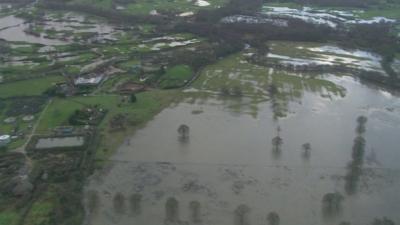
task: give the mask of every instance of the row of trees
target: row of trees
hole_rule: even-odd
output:
[[[362,168],[364,161],[365,150],[366,140],[364,139],[364,135],[366,131],[366,127],[367,119],[365,116],[359,116],[357,119],[357,125],[355,131],[357,136],[354,138],[352,150],[352,160],[348,166],[348,171],[345,177],[345,190],[347,194],[351,195],[356,193],[362,172]]]

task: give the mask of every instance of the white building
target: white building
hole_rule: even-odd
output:
[[[1,135],[0,138],[0,147],[7,145],[9,142],[10,144],[11,139],[10,135]]]
[[[78,77],[79,78],[75,79],[74,84],[77,86],[96,86],[100,84],[103,80],[104,79],[104,75],[88,75],[90,76]]]

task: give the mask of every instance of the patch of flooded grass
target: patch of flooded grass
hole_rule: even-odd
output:
[[[280,105],[278,114],[282,116],[286,115],[288,103],[297,99],[301,99],[305,92],[317,93],[320,97],[329,99],[338,98],[343,98],[346,94],[346,90],[342,87],[330,81],[325,80],[323,76],[309,73],[291,73],[280,70],[275,70],[270,68],[252,64],[246,61],[245,53],[240,53],[221,60],[213,65],[206,67],[199,77],[192,86],[201,92],[205,92],[209,94],[220,95],[222,88],[238,88],[243,94],[242,98],[230,97],[220,97],[227,103],[227,107],[237,113],[242,112],[249,112],[252,116],[257,116],[257,105],[261,102],[270,100],[271,96],[268,92],[268,87],[273,84],[280,90],[276,97]]]

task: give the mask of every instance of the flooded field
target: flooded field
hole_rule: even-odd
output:
[[[280,224],[302,224],[306,225],[335,224],[346,221],[356,225],[365,225],[377,218],[387,217],[396,222],[400,221],[397,210],[400,200],[397,194],[400,184],[399,164],[400,154],[397,142],[400,124],[400,101],[397,93],[388,91],[375,86],[363,83],[351,76],[326,74],[311,78],[306,74],[278,72],[274,69],[248,64],[240,54],[223,60],[212,66],[207,67],[196,82],[184,91],[186,98],[179,103],[164,110],[143,128],[127,139],[111,159],[109,165],[94,174],[86,187],[87,224],[218,224],[222,225],[269,224],[278,217]],[[354,160],[352,156],[353,140],[360,135],[366,140],[365,155],[360,166],[362,173],[352,177]],[[218,90],[225,85],[229,87],[240,86],[243,93],[242,97],[221,96]],[[330,196],[340,196],[341,202],[335,210],[327,210],[324,200]],[[367,117],[366,132],[362,134],[356,132],[357,118],[362,115]],[[191,129],[186,139],[182,139],[176,130],[183,123]],[[265,87],[274,83],[279,91],[276,99],[269,97]],[[275,152],[272,139],[278,135],[282,139],[281,150]],[[278,113],[274,108],[275,103],[284,105],[285,113]],[[304,145],[309,144],[308,154],[304,154]]]
[[[395,23],[397,20],[379,16],[381,17],[374,17],[367,19],[363,19],[359,17],[364,14],[364,10],[351,10],[323,9],[307,7],[295,8],[286,7],[280,6],[269,6],[265,5],[263,8],[262,14],[272,17],[285,18],[292,18],[302,20],[309,23],[328,26],[332,28],[336,28],[348,24],[362,24],[385,23]]]
[[[54,14],[45,14],[40,20],[33,22],[28,22],[27,20],[11,15],[0,18],[0,38],[1,38],[7,41],[15,41],[46,45],[65,45],[73,42],[82,41],[86,42],[91,41],[114,40],[114,36],[120,33],[116,28],[102,21],[87,18],[83,15],[72,13],[67,13],[62,15]]]

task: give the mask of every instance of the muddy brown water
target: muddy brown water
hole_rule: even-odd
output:
[[[280,217],[280,224],[307,225],[338,224],[342,221],[348,221],[355,225],[369,224],[374,218],[385,216],[400,224],[400,194],[400,163],[399,135],[400,127],[400,100],[397,94],[369,85],[363,84],[351,77],[328,76],[329,80],[346,88],[346,96],[333,99],[322,98],[321,94],[304,90],[301,101],[289,103],[290,114],[285,118],[274,121],[269,101],[260,103],[257,117],[230,111],[224,102],[217,99],[188,103],[184,101],[163,111],[122,145],[111,159],[107,167],[93,175],[86,186],[86,191],[95,192],[98,199],[96,209],[87,214],[85,224],[107,225],[112,224],[124,225],[135,224],[200,224],[219,225],[268,224],[267,215],[275,211]],[[368,117],[366,139],[366,150],[362,173],[356,184],[355,194],[348,194],[345,190],[347,166],[352,160],[352,148],[357,118],[360,114]],[[123,214],[113,209],[113,197],[120,192],[128,200],[132,195],[140,197],[139,214],[126,210]],[[333,215],[325,215],[322,209],[322,199],[325,194],[339,192],[344,198],[339,210]],[[282,151],[279,157],[273,154],[271,140],[276,134],[277,125],[281,126]],[[178,139],[177,129],[180,124],[187,124],[190,128],[190,139],[183,143]],[[307,142],[312,144],[310,159],[302,157],[301,145]],[[192,201],[198,202],[200,210],[194,222]],[[172,208],[166,203],[171,197],[179,203]],[[244,215],[236,215],[238,207],[247,209]],[[167,215],[172,213],[178,217],[171,221]]]

